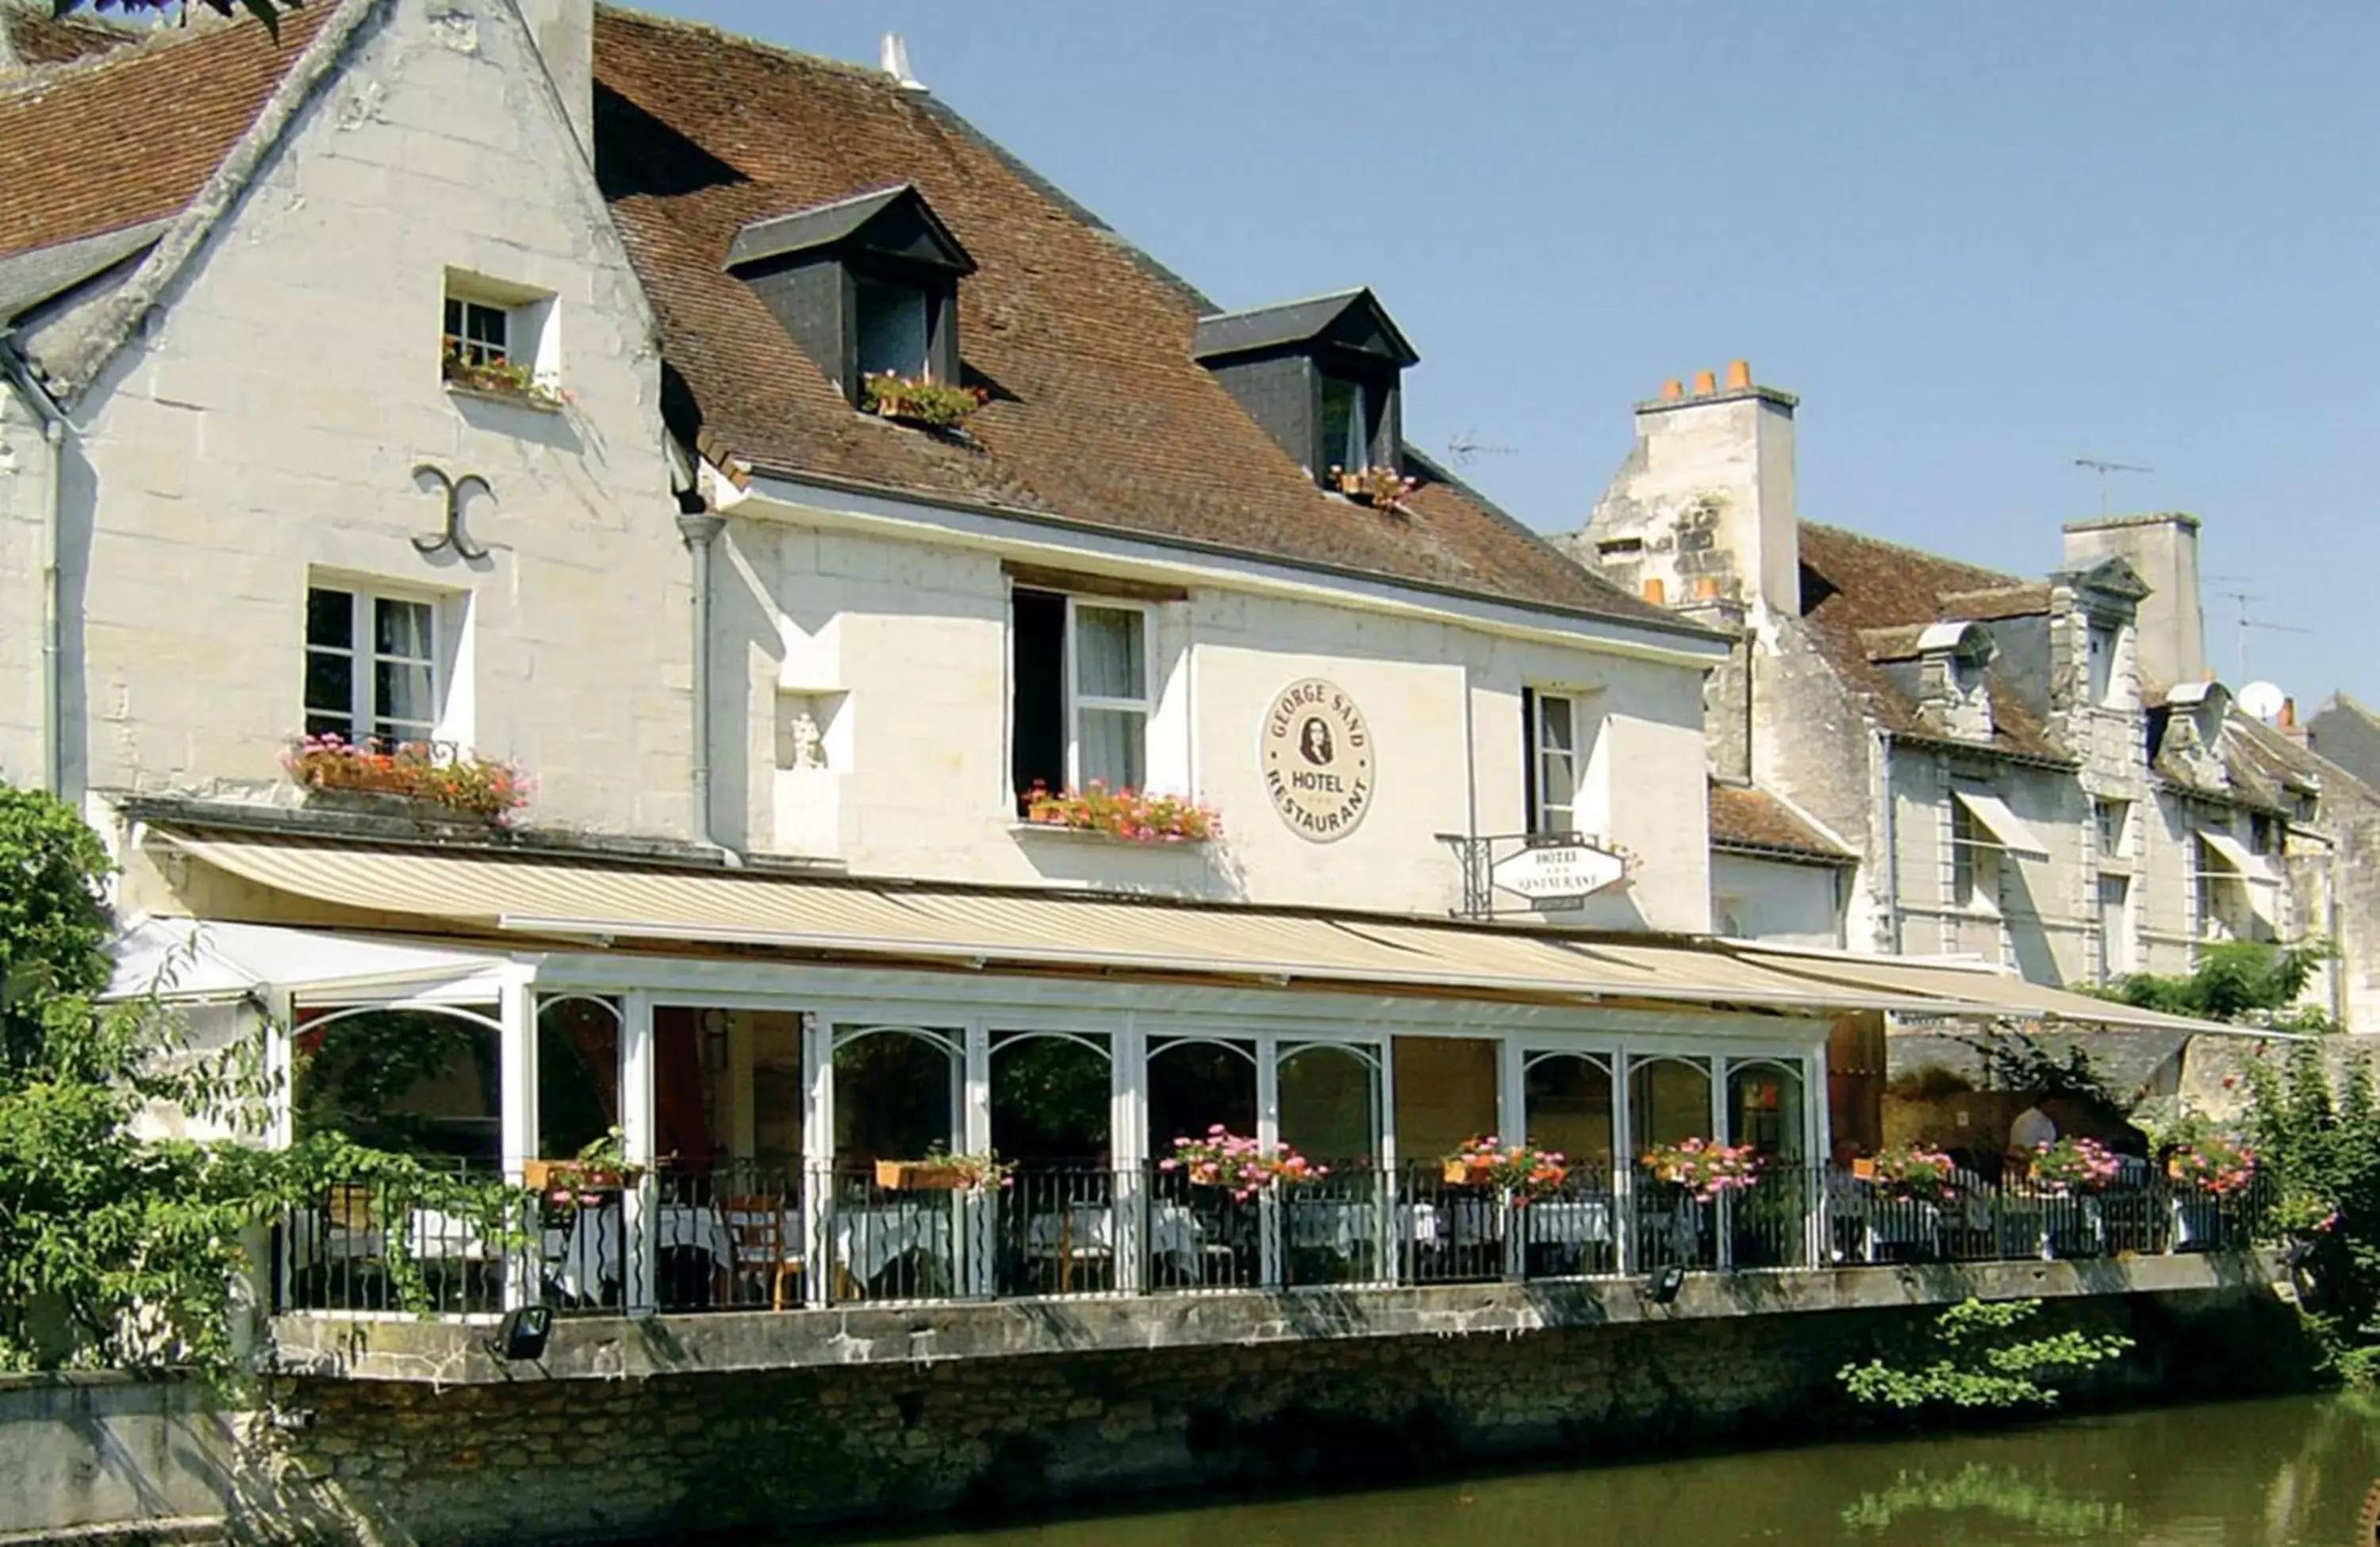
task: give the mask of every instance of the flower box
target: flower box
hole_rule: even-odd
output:
[[[539,380],[530,369],[512,364],[501,354],[476,360],[458,351],[451,351],[442,358],[442,375],[446,386],[466,392],[512,401],[549,410],[561,408],[565,396],[553,387]]]
[[[889,420],[929,429],[956,430],[977,408],[988,401],[989,394],[980,389],[937,382],[929,377],[905,378],[890,372],[865,376],[861,391],[861,406],[866,411]]]
[[[445,744],[403,743],[389,748],[373,739],[352,744],[334,735],[303,737],[284,752],[282,761],[292,779],[314,797],[327,797],[331,802],[412,816],[424,807],[438,808],[441,814],[472,816],[500,822],[528,800],[530,780],[510,762],[483,759]]]
[[[1080,790],[1069,789],[1053,792],[1038,784],[1024,793],[1026,824],[1101,836],[1120,842],[1153,846],[1207,842],[1220,834],[1220,817],[1212,808],[1179,797],[1139,792],[1127,788],[1111,791],[1096,779]]]
[[[892,1161],[880,1160],[875,1163],[876,1186],[888,1190],[926,1190],[953,1191],[965,1189],[972,1186],[972,1178],[966,1168],[950,1161]]]
[[[1418,481],[1387,466],[1375,466],[1350,469],[1333,466],[1330,469],[1330,482],[1342,496],[1387,513],[1406,513],[1408,500],[1417,491]]]

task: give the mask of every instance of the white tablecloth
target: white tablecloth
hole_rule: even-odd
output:
[[[617,1207],[578,1208],[567,1226],[551,1225],[543,1233],[543,1251],[560,1286],[573,1297],[596,1298],[602,1287],[622,1283],[622,1212]],[[714,1205],[662,1205],[655,1219],[656,1248],[691,1249],[710,1257],[716,1267],[727,1267],[735,1257],[735,1242],[725,1210]],[[780,1216],[783,1241],[797,1247],[803,1236],[799,1211],[788,1210]]]
[[[1545,1199],[1525,1204],[1519,1212],[1525,1240],[1531,1244],[1578,1245],[1608,1243],[1611,1240],[1611,1204],[1609,1199]]]
[[[1301,1200],[1292,1197],[1285,1202],[1287,1241],[1291,1249],[1329,1250],[1345,1260],[1378,1240],[1377,1210],[1373,1204],[1335,1200]],[[1436,1225],[1433,1219],[1428,1238],[1435,1239]]]
[[[837,1261],[856,1278],[868,1281],[913,1249],[949,1264],[953,1261],[951,1209],[946,1206],[929,1205],[912,1208],[847,1208],[836,1210],[832,1224]]]
[[[492,1255],[475,1221],[440,1210],[424,1208],[412,1211],[406,1231],[407,1255],[421,1261],[483,1261]],[[299,1232],[294,1264],[303,1267],[319,1261],[379,1261],[387,1255],[384,1234],[377,1227],[352,1227],[327,1222],[319,1236]]]

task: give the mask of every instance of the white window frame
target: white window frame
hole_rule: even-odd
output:
[[[560,376],[558,310],[554,294],[453,268],[446,269],[441,291],[439,352],[443,372],[449,335],[444,327],[444,303],[454,301],[505,314],[505,362],[526,370],[540,386],[557,391]]]
[[[2115,859],[2131,858],[2133,801],[2116,798],[2093,798],[2093,815],[2096,852],[2103,858]],[[2106,820],[2106,813],[2113,812],[2112,834]]]
[[[2002,857],[2006,851],[1984,828],[1982,822],[1961,803],[1954,799],[1949,802],[1952,857],[1950,899],[1953,908],[1995,916],[1998,915]]]
[[[2085,623],[2086,691],[2090,703],[2095,706],[2111,706],[2118,700],[2118,679],[2116,666],[2122,641],[2122,626],[2088,618]],[[2094,653],[2092,645],[2104,638],[2106,643],[2104,658]]]
[[[1150,728],[1157,711],[1155,688],[1157,635],[1155,608],[1147,603],[1068,592],[1062,668],[1066,723],[1066,770],[1068,786],[1079,790],[1085,787],[1082,757],[1081,714],[1084,710],[1137,713],[1140,716],[1141,786],[1151,785],[1154,774],[1150,761]],[[1140,618],[1142,678],[1138,698],[1118,698],[1084,694],[1080,691],[1078,648],[1079,612],[1084,608],[1134,614]]]
[[[1526,817],[1530,834],[1578,834],[1579,797],[1583,786],[1587,749],[1581,736],[1583,697],[1572,693],[1533,688],[1526,734],[1526,754],[1531,761],[1528,772],[1533,805]],[[1545,732],[1546,705],[1557,701],[1565,705],[1570,720],[1570,745],[1564,751],[1548,752]],[[1559,806],[1548,800],[1547,759],[1557,756],[1569,763],[1571,800],[1567,806]],[[1560,810],[1567,814],[1558,826],[1551,813]]]
[[[305,664],[314,654],[345,654],[350,663],[348,741],[360,745],[375,737],[378,720],[376,664],[382,659],[420,664],[417,657],[382,655],[377,647],[376,611],[381,601],[427,607],[430,616],[429,642],[433,714],[422,741],[462,743],[468,738],[458,720],[462,696],[455,690],[457,658],[468,646],[453,636],[458,599],[430,591],[327,574],[310,575],[300,618],[300,725],[321,711],[305,702]],[[317,591],[346,595],[350,609],[350,644],[346,648],[318,645],[310,639],[311,597]]]
[[[2120,872],[2104,872],[2096,878],[2095,908],[2100,928],[2101,980],[2106,982],[2137,970],[2133,917],[2132,877]],[[2111,885],[2119,893],[2112,912],[2108,890]]]

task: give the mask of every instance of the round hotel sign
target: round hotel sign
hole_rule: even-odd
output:
[[[1261,738],[1263,774],[1269,797],[1280,816],[1294,834],[1310,842],[1328,843],[1344,836],[1363,821],[1373,794],[1373,749],[1368,727],[1359,709],[1344,691],[1325,679],[1310,678],[1294,682],[1278,693],[1268,708]]]

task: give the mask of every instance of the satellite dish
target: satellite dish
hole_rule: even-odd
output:
[[[2239,707],[2259,721],[2270,724],[2277,720],[2286,703],[2286,695],[2279,686],[2270,681],[2258,680],[2247,684],[2240,688],[2236,699]]]

